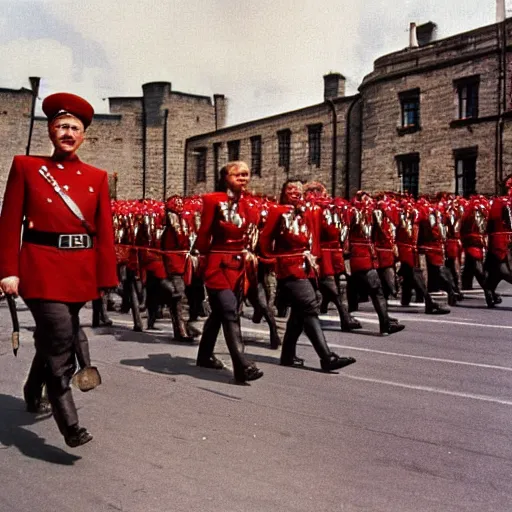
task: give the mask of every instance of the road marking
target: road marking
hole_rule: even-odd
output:
[[[396,357],[422,360],[436,362],[474,367],[512,372],[512,368],[504,366],[481,363],[477,363],[455,360],[423,356],[392,352],[346,345],[343,345],[329,342],[330,347],[372,353]],[[265,330],[242,326],[242,331],[245,332],[269,336],[269,331]],[[144,331],[152,334],[164,333],[167,334],[172,334],[172,329],[165,329],[163,328],[157,331]],[[115,319],[114,322],[122,323],[127,325],[131,325],[131,322],[124,320]],[[299,346],[309,346],[309,343],[299,342]]]
[[[428,392],[476,400],[512,406],[512,401],[504,399],[496,398],[490,396],[445,390],[444,389],[427,386],[413,385],[390,381],[356,376],[347,374],[343,374],[343,377],[349,379],[377,384],[381,384],[408,389]]]
[[[461,320],[462,321],[450,320],[443,320],[431,318],[422,318],[410,317],[402,317],[399,319],[408,322],[436,323],[443,324],[459,325],[485,328],[512,329],[512,326],[501,325],[497,324],[485,324],[469,322]],[[365,322],[374,323],[378,323],[377,319],[365,317],[369,315],[375,316],[375,314],[363,312],[361,313],[358,312],[353,315],[357,318],[361,318],[362,317]],[[340,321],[333,317],[326,315],[320,315],[320,319],[326,321]],[[499,312],[499,309],[495,310]]]
[[[357,351],[373,353],[398,357],[424,360],[428,361],[462,365],[490,369],[502,370],[505,371],[512,372],[512,368],[504,366],[481,363],[477,363],[446,359],[424,356],[413,355],[372,349],[329,343],[329,346],[339,348]]]

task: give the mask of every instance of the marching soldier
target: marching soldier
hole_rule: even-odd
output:
[[[486,262],[487,276],[486,284],[493,298],[492,302],[488,300],[487,304],[491,309],[497,303],[494,298],[497,285],[502,279],[512,284],[512,272],[510,260],[510,255],[512,240],[512,197],[503,196],[494,198],[491,205],[487,224],[488,244],[489,249]]]
[[[194,268],[194,261],[190,251],[196,237],[194,219],[194,211],[188,207],[189,200],[176,195],[169,198],[166,203],[166,224],[160,241],[163,254],[163,259],[169,281],[173,291],[173,299],[170,305],[172,322],[178,332],[180,338],[189,339],[189,328],[186,324],[184,316],[185,286],[191,284]]]
[[[377,270],[378,266],[378,258],[373,241],[373,201],[367,194],[363,194],[361,200],[356,199],[352,208],[349,226],[350,265],[353,279],[359,284],[361,284],[368,293],[379,319],[380,333],[384,335],[396,333],[403,330],[405,326],[389,316],[387,302],[383,292],[382,284]]]
[[[228,163],[221,169],[219,191],[204,195],[201,222],[194,248],[200,253],[200,268],[212,311],[205,323],[197,357],[197,366],[222,370],[223,364],[214,354],[215,345],[221,326],[232,361],[235,382],[241,384],[261,378],[264,373],[244,356],[240,320],[240,306],[243,294],[245,275],[245,261],[249,230],[256,227],[258,216],[257,208],[244,193],[250,178],[250,170],[245,162],[234,161]]]
[[[289,180],[283,185],[280,204],[270,209],[267,222],[260,236],[260,250],[264,258],[276,258],[276,271],[280,288],[291,308],[290,316],[288,320],[283,342],[280,364],[284,366],[303,366],[304,360],[296,356],[296,347],[299,336],[304,331],[320,359],[320,365],[323,371],[329,372],[354,363],[355,359],[351,357],[342,357],[331,351],[327,344],[319,319],[319,303],[317,293],[317,259],[320,255],[320,208],[304,205],[302,181],[297,180]]]
[[[72,94],[60,93],[48,96],[43,103],[43,110],[48,118],[48,133],[54,148],[53,156],[15,156],[8,179],[0,222],[0,235],[3,245],[0,255],[0,285],[6,294],[19,294],[28,306],[36,322],[35,339],[36,355],[23,393],[29,409],[41,401],[41,382],[45,382],[54,417],[67,446],[74,447],[90,442],[92,435],[80,425],[70,386],[71,380],[76,369],[76,358],[89,367],[88,352],[79,324],[79,312],[85,303],[99,297],[101,291],[117,286],[116,263],[107,173],[81,161],[76,153],[83,142],[94,113],[92,106],[85,100]],[[22,223],[24,228],[21,241]],[[87,349],[79,352],[80,347]]]

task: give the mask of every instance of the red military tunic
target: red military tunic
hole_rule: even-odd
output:
[[[395,227],[394,225],[381,208],[374,211],[375,220],[373,233],[375,248],[377,254],[378,266],[381,269],[392,267],[394,267],[396,258],[395,231]]]
[[[377,254],[372,239],[372,228],[371,212],[363,207],[360,211],[353,207],[349,235],[350,257],[350,268],[352,273],[357,272],[365,272],[378,268]]]
[[[460,232],[460,220],[457,215],[457,214],[453,209],[449,209],[444,216],[444,223],[446,227],[445,253],[447,259],[460,260],[462,250],[462,246]]]
[[[411,267],[416,268],[420,266],[417,240],[418,242],[418,225],[416,219],[417,213],[413,210],[405,208],[400,215],[400,222],[398,223],[396,235],[396,241],[398,252],[398,257],[400,262],[408,265]]]
[[[444,227],[441,223],[439,212],[425,210],[421,217],[419,229],[418,243],[420,251],[424,253],[428,263],[435,266],[443,266],[445,262],[444,245]]]
[[[486,228],[486,215],[485,208],[478,204],[470,204],[465,210],[461,223],[461,238],[463,247],[465,252],[475,259],[481,261],[484,259],[487,244],[485,236]]]
[[[497,197],[493,199],[489,214],[487,225],[488,239],[488,246],[489,252],[493,254],[500,261],[506,261],[512,241],[512,202],[510,198],[504,197]]]
[[[320,273],[321,277],[326,277],[340,274],[345,272],[344,249],[347,240],[348,230],[348,226],[344,223],[343,212],[339,208],[333,205],[326,205],[322,210],[321,220],[320,237],[321,258],[320,261]]]
[[[117,285],[116,260],[107,173],[80,161],[75,155],[74,159],[58,162],[50,157],[28,156],[16,156],[13,161],[5,193],[0,224],[0,238],[2,245],[0,256],[0,279],[10,276],[19,276],[19,295],[25,299],[41,299],[65,302],[84,302],[97,298],[101,288],[110,288]],[[44,164],[64,191],[73,199],[96,234],[93,247],[89,249],[66,249],[26,242],[21,243],[21,226],[25,215],[27,229],[62,234],[86,234],[86,230],[48,182],[39,174],[39,170]]]
[[[319,257],[321,253],[320,246],[320,220],[321,210],[317,207],[302,207],[296,208],[291,205],[276,205],[270,208],[267,221],[260,237],[260,252],[266,258],[276,258],[276,275],[279,280],[289,277],[294,277],[298,279],[312,278],[316,277],[314,259]]]
[[[164,252],[164,262],[167,273],[171,275],[173,274],[184,275],[186,272],[187,264],[190,260],[191,238],[194,233],[194,218],[195,212],[185,211],[180,214],[172,212],[167,212],[168,220],[160,241],[161,248]]]
[[[213,289],[230,289],[234,291],[240,287],[245,273],[245,252],[248,242],[247,232],[251,226],[256,226],[258,221],[257,207],[248,196],[242,195],[237,201],[225,192],[215,192],[203,195],[203,208],[201,218],[201,224],[194,247],[202,257],[200,269],[205,287]]]

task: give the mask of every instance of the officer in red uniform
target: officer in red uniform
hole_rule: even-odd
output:
[[[429,291],[434,291],[439,288],[445,291],[448,296],[448,304],[453,307],[456,303],[457,297],[452,277],[445,264],[445,249],[446,229],[442,221],[442,213],[427,200],[421,200],[416,204],[420,212],[418,238],[418,246],[420,253],[425,254],[429,279]]]
[[[469,201],[464,210],[461,221],[461,238],[464,251],[464,267],[462,279],[463,284],[466,280],[464,274],[471,276],[471,282],[474,276],[484,292],[488,307],[492,307],[502,300],[498,297],[493,295],[487,287],[486,276],[483,264],[487,250],[487,241],[486,237],[488,210],[487,199],[480,197],[474,197]]]
[[[76,369],[77,342],[82,336],[79,326],[79,311],[86,302],[98,298],[101,291],[117,286],[116,262],[107,173],[81,161],[76,154],[85,137],[85,131],[93,117],[93,108],[86,100],[72,94],[58,93],[47,97],[43,103],[43,111],[47,115],[49,135],[54,147],[53,156],[15,156],[8,179],[0,222],[0,235],[3,245],[0,255],[0,285],[6,294],[20,294],[36,321],[35,335],[36,354],[24,391],[27,408],[34,409],[40,403],[42,382],[46,384],[48,396],[56,422],[68,446],[75,447],[86,443],[93,438],[86,429],[79,426],[77,413],[69,384]]]
[[[501,197],[496,197],[492,200],[487,224],[488,242],[488,251],[486,263],[487,275],[486,285],[491,294],[495,297],[495,291],[497,286],[502,279],[512,284],[512,272],[510,260],[512,243],[512,196],[503,196]],[[490,301],[487,296],[487,304],[491,309],[496,303],[494,300]]]
[[[362,328],[360,322],[349,314],[346,287],[346,271],[344,255],[348,246],[348,227],[345,221],[345,212],[346,204],[342,199],[325,197],[316,199],[315,204],[321,209],[320,242],[321,257],[319,264],[320,269],[319,288],[325,303],[333,302],[338,312],[342,331],[349,331]]]
[[[258,219],[257,207],[244,192],[250,178],[250,170],[245,162],[233,161],[226,164],[221,170],[218,191],[204,195],[201,222],[194,247],[200,254],[200,269],[207,292],[212,311],[205,323],[197,358],[197,366],[216,369],[223,369],[223,363],[213,355],[215,345],[221,325],[223,330],[225,340],[232,359],[235,383],[241,384],[261,378],[264,373],[247,359],[243,352],[242,336],[240,322],[240,304],[242,299],[244,286],[246,249],[248,245],[248,232],[256,227]]]
[[[329,349],[319,319],[319,302],[317,294],[317,259],[320,255],[320,235],[321,209],[316,207],[310,207],[303,202],[303,183],[295,178],[284,183],[282,190],[280,204],[271,208],[264,228],[260,236],[260,252],[266,258],[276,258],[276,272],[281,294],[285,297],[286,302],[292,306],[284,337],[280,364],[284,366],[303,366],[304,360],[296,357],[296,344],[303,330],[319,356],[322,370],[328,372],[354,363],[356,359],[349,357],[340,357]]]
[[[166,222],[160,242],[163,253],[163,259],[169,281],[171,285],[173,299],[170,305],[172,321],[182,339],[189,337],[189,329],[185,322],[184,314],[185,286],[191,284],[194,267],[194,258],[191,254],[191,247],[196,236],[194,219],[195,211],[188,207],[189,199],[176,195],[169,198],[166,203]]]
[[[361,197],[354,200],[349,223],[349,229],[350,265],[353,282],[362,286],[367,292],[371,299],[379,320],[380,333],[384,335],[393,334],[402,330],[406,327],[395,319],[390,317],[388,312],[387,301],[384,295],[381,281],[378,272],[378,258],[373,239],[373,200],[364,192]]]

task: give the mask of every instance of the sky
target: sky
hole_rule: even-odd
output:
[[[363,77],[372,71],[374,60],[382,55],[403,49],[409,44],[409,22],[420,24],[431,21],[437,24],[438,39],[494,23],[496,7],[494,0],[284,0],[0,0],[0,88],[29,88],[28,76],[41,76],[40,99],[53,92],[66,91],[81,95],[90,101],[98,113],[108,113],[108,96],[142,96],[142,84],[153,81],[164,81],[172,83],[172,90],[208,96],[223,94],[228,98],[228,126],[323,102],[323,74],[340,71],[347,79],[347,94],[354,94]],[[507,0],[507,16],[512,15],[512,0]]]

